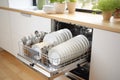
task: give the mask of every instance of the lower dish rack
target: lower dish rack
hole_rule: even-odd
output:
[[[19,45],[19,50],[20,50],[17,57],[19,58],[17,59],[19,59],[30,67],[43,74],[47,77],[51,79],[51,80],[56,77],[62,74],[66,74],[65,73],[70,71],[71,70],[75,69],[77,66],[77,64],[81,64],[85,62],[87,61],[85,60],[87,59],[83,58],[87,56],[87,51],[86,53],[82,55],[77,57],[78,58],[73,59],[58,65],[54,65],[50,63],[47,53],[42,53],[41,55],[41,59],[39,54],[40,53],[36,51],[31,48],[31,47],[24,45],[20,42]]]

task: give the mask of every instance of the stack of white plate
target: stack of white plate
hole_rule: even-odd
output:
[[[43,42],[47,42],[48,44],[57,45],[63,42],[68,40],[68,39],[72,38],[72,34],[70,30],[68,29],[61,29],[61,30],[54,32],[48,34],[44,37]]]
[[[43,11],[47,13],[55,13],[55,7],[52,5],[43,5]]]
[[[58,65],[73,59],[80,56],[81,55],[87,51],[89,47],[89,42],[87,38],[83,35],[79,35],[69,40],[58,45],[54,47],[49,50],[48,55],[50,63],[54,65]]]

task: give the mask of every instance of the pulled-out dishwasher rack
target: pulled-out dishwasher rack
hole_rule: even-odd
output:
[[[70,71],[71,70],[75,69],[77,66],[77,64],[81,64],[85,62],[86,62],[86,58],[84,57],[87,57],[89,53],[87,52],[76,58],[69,61],[68,61],[56,66],[57,65],[52,65],[49,60],[47,53],[43,53],[41,54],[41,58],[39,58],[39,53],[36,51],[32,49],[32,48],[22,44],[22,42],[19,42],[19,50],[20,50],[17,57],[23,62],[30,67],[43,74],[47,77],[51,79],[51,80],[56,77],[62,74],[66,74],[65,73]],[[67,57],[69,57],[68,55]]]

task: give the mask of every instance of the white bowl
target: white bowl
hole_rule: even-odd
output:
[[[44,5],[43,7],[43,11],[47,13],[55,13],[55,9],[54,6],[50,5]]]

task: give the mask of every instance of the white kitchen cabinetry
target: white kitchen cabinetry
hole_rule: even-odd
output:
[[[12,49],[12,54],[16,56],[17,56],[17,54],[19,51],[18,43],[23,36],[27,34],[28,31],[29,33],[29,29],[27,29],[29,25],[30,27],[31,20],[30,19],[32,18],[24,16],[23,16],[19,13],[14,12],[10,12],[10,19],[11,23],[10,21],[11,26],[12,40],[12,46],[13,44]]]
[[[90,80],[120,80],[120,34],[118,33],[111,32],[97,29],[94,29],[93,36],[92,50],[91,61],[90,76]]]
[[[10,22],[10,18],[9,11],[4,10],[0,10],[0,47],[10,52],[11,52],[11,44],[12,46],[11,41],[11,33]]]
[[[12,53],[16,56],[19,51],[18,43],[21,39],[23,37],[29,35],[29,34],[34,33],[35,30],[49,32],[51,31],[51,20],[49,19],[35,16],[21,13],[14,12],[10,12],[10,16],[11,26],[12,37],[12,41],[13,47],[12,46],[13,50],[12,48]]]
[[[32,21],[31,24],[32,31],[36,30],[48,32],[51,32],[51,19],[48,19],[43,17],[33,16],[32,14],[31,21]]]

